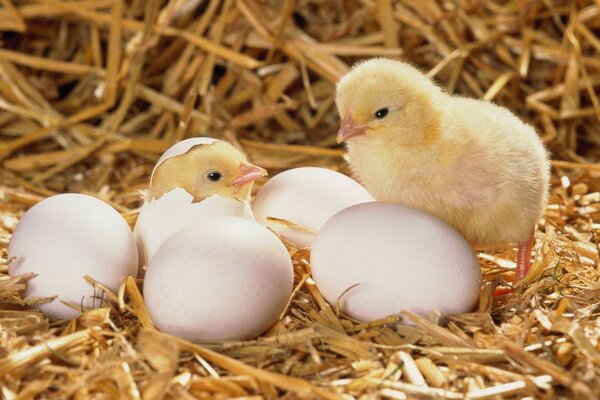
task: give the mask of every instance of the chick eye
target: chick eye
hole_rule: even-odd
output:
[[[389,113],[389,109],[387,108],[383,108],[378,110],[374,113],[374,117],[377,119],[383,119],[387,117]]]
[[[221,180],[222,178],[222,174],[218,171],[210,171],[206,176],[209,181],[213,182],[217,182]]]

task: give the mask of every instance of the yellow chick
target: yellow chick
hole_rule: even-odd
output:
[[[209,138],[198,137],[185,140],[176,144],[166,151],[158,162],[152,174],[148,190],[144,194],[145,199],[134,228],[134,235],[138,245],[140,268],[144,266],[170,236],[190,224],[201,223],[207,218],[219,216],[233,216],[254,219],[249,206],[252,185],[255,180],[268,174],[263,168],[248,163],[245,155],[229,143]]]
[[[518,256],[515,280],[523,278],[529,269],[535,222],[542,216],[547,201],[549,181],[549,162],[547,153],[535,130],[505,108],[483,101],[446,94],[420,71],[406,63],[384,59],[373,59],[357,65],[342,78],[337,85],[336,104],[342,121],[337,142],[346,141],[351,167],[355,175],[377,200],[402,203],[428,212],[444,220],[460,232],[476,249],[490,249],[511,243],[518,243]]]
[[[266,170],[247,162],[247,156],[226,141],[215,141],[209,144],[199,144],[191,147],[187,152],[167,158],[157,166],[152,176],[145,200],[156,200],[177,187],[182,188],[193,196],[193,202],[198,202],[212,195],[218,195],[232,198],[242,201],[248,201],[251,193],[251,183],[267,174]]]

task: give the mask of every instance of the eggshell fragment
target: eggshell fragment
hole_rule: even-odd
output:
[[[145,202],[142,207],[134,229],[134,233],[139,249],[140,264],[145,265],[156,252],[165,240],[181,229],[191,224],[202,224],[207,218],[223,216],[235,216],[247,218],[253,221],[254,217],[248,204],[229,198],[215,195],[193,204],[193,196],[181,188],[175,188],[158,199]]]
[[[443,315],[470,311],[476,304],[481,285],[481,274],[479,262],[469,244],[458,232],[441,220],[422,211],[395,203],[372,202],[351,207],[336,214],[322,227],[313,246],[310,260],[313,277],[319,289],[329,303],[334,306],[340,298],[341,311],[358,320],[369,321],[396,314],[403,309],[428,317],[431,310],[437,310]]]
[[[312,167],[303,167],[285,171],[270,179],[257,193],[252,208],[257,221],[264,224],[300,247],[307,247],[312,245],[315,237],[314,233],[292,228],[279,223],[266,221],[268,216],[286,220],[302,226],[314,232],[318,232],[322,225],[332,216],[339,211],[350,206],[361,203],[374,201],[374,199],[362,185],[345,175],[328,169]]]
[[[102,304],[100,290],[85,282],[84,276],[87,275],[103,284],[116,293],[123,278],[130,275],[135,276],[138,262],[136,244],[129,226],[117,211],[104,202],[88,195],[78,194],[60,194],[46,199],[38,203],[25,213],[17,225],[8,248],[10,275],[17,275],[32,272],[38,275],[27,283],[26,296],[40,297],[59,296],[51,302],[40,306],[41,311],[49,317],[55,319],[65,319],[77,316],[79,312],[65,305],[61,301],[67,302],[76,307],[93,308]]]
[[[144,299],[152,319],[162,331],[196,342],[216,340],[238,340],[254,338],[269,328],[277,319],[284,309],[291,294],[293,283],[293,270],[290,257],[284,246],[272,232],[255,222],[235,217],[211,218],[202,224],[188,226],[169,238],[159,249],[150,261],[144,284]]]
[[[186,153],[191,147],[202,144],[211,144],[219,140],[214,138],[204,137],[193,137],[178,142],[173,145],[164,152],[161,156],[156,163],[152,173],[153,174],[157,167],[165,160],[171,157]]]

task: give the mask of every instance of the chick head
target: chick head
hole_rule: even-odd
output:
[[[341,119],[341,127],[337,135],[338,142],[349,141],[358,145],[365,141],[383,141],[403,145],[414,145],[425,144],[435,139],[440,129],[435,129],[435,110],[442,94],[441,90],[428,78],[415,68],[403,62],[378,58],[357,64],[337,83],[336,103]]]
[[[149,199],[157,199],[166,193],[178,187],[182,188],[192,195],[194,203],[215,194],[236,199],[242,201],[247,201],[250,195],[253,182],[261,177],[266,176],[267,172],[262,168],[249,163],[245,155],[239,150],[227,142],[221,141],[216,141],[210,144],[201,144],[193,146],[185,153],[168,158],[156,167],[150,183],[148,194]]]

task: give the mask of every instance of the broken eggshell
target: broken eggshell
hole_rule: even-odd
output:
[[[218,139],[206,137],[194,137],[176,143],[166,150],[161,156],[156,163],[154,168],[152,174],[153,175],[159,165],[164,161],[169,158],[186,153],[189,150],[194,146],[204,144],[211,144],[219,140]]]
[[[252,212],[248,204],[237,200],[216,195],[211,196],[199,202],[194,203],[192,195],[181,188],[175,188],[158,199],[145,202],[142,207],[135,226],[134,233],[137,242],[142,265],[146,265],[164,241],[184,227],[197,223],[201,223],[209,218],[224,216],[235,216],[254,220]]]

